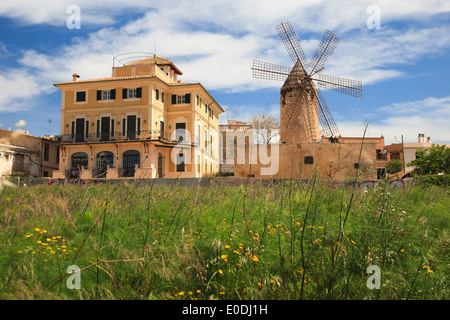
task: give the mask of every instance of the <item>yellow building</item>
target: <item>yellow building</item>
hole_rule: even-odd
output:
[[[224,111],[221,107],[200,83],[184,83],[177,79],[183,74],[172,62],[154,55],[144,59],[130,62],[117,67],[113,65],[111,77],[97,79],[81,80],[79,75],[74,74],[72,81],[53,84],[62,91],[61,120],[61,133],[59,171],[53,173],[53,178],[63,178],[78,177],[82,179],[103,178],[113,179],[122,177],[151,178],[199,177],[219,170],[219,151],[218,116]]]

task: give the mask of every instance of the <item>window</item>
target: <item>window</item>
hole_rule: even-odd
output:
[[[197,146],[200,147],[201,147],[201,125],[202,124],[198,123],[197,128],[197,138],[196,136],[197,140],[196,138],[197,142]]]
[[[177,96],[177,104],[182,104],[186,103],[185,96]]]
[[[162,92],[161,95],[161,102],[164,103],[164,92]]]
[[[122,91],[122,98],[125,99],[141,98],[142,96],[142,88],[138,87],[140,88],[131,89],[123,88]]]
[[[44,161],[49,161],[49,145],[48,143],[44,143]]]
[[[115,89],[110,89],[112,90],[97,90],[97,101],[104,100],[114,100],[115,98]]]
[[[172,95],[172,103],[173,105],[178,104],[189,104],[190,102],[190,94],[187,94],[183,95]]]
[[[360,165],[359,167],[359,163],[354,163],[354,167],[355,169],[359,169]]]
[[[128,92],[128,98],[136,98],[137,96],[137,94],[136,89],[129,89]]]
[[[56,149],[56,163],[58,163],[59,164],[60,150],[58,146]]]
[[[159,91],[157,88],[155,93],[156,97],[156,100],[159,100],[160,94],[159,95]]]
[[[199,173],[201,170],[201,157],[202,156],[198,155],[198,163],[197,168]]]
[[[206,103],[205,106],[205,113],[208,114],[208,108]]]
[[[311,156],[305,156],[304,159],[304,164],[313,164],[314,162],[313,157]]]
[[[80,91],[82,92],[77,92],[76,95],[76,102],[81,102],[86,101],[86,92],[84,91]]]
[[[178,154],[177,161],[177,172],[183,172],[185,171],[184,154]]]
[[[212,156],[212,150],[213,142],[213,138],[211,134],[210,135],[210,142],[209,146],[210,148],[209,152]]]

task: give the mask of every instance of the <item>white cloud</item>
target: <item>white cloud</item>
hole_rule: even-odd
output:
[[[432,138],[432,141],[442,143],[450,143],[450,127],[447,122],[450,117],[450,96],[440,98],[430,97],[421,100],[396,103],[381,107],[377,111],[377,116],[383,120],[379,121],[369,121],[368,136],[384,136],[387,144],[401,142],[401,135],[403,135],[405,142],[416,142],[418,133],[423,133]],[[346,121],[339,123],[339,127],[343,136],[362,136],[364,125],[364,120],[359,121]]]

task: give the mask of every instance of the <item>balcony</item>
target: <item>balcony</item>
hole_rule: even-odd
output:
[[[117,132],[97,133],[85,135],[85,134],[78,135],[76,134],[69,134],[61,135],[56,137],[57,142],[61,144],[76,144],[99,143],[131,142],[134,141],[160,141],[168,143],[174,143],[179,141],[176,137],[172,137],[172,135],[165,131],[162,132],[158,130],[151,131],[145,130],[141,130],[139,131],[128,131],[124,136],[123,132]]]

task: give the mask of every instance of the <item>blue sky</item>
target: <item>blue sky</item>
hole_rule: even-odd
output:
[[[132,51],[155,52],[160,56],[172,60],[183,72],[182,81],[202,83],[228,113],[229,119],[247,120],[250,116],[262,112],[279,116],[279,90],[281,82],[253,79],[251,72],[252,59],[256,59],[287,66],[293,65],[275,29],[280,22],[291,21],[307,57],[311,58],[325,30],[329,29],[342,39],[323,73],[363,81],[363,99],[358,99],[334,92],[324,92],[328,105],[343,136],[361,136],[365,121],[369,122],[369,135],[374,137],[384,135],[387,143],[400,142],[402,134],[406,142],[416,142],[418,132],[430,136],[433,142],[450,143],[450,80],[450,1],[326,1],[216,0],[152,1],[136,0],[132,2],[43,0],[35,1],[16,0],[0,3],[0,124],[4,128],[13,127],[21,119],[27,124],[22,128],[37,136],[50,133],[47,119],[52,118],[51,134],[59,134],[61,94],[52,83],[71,80],[73,72],[80,74],[82,79],[110,76],[113,56]],[[72,16],[67,10],[71,4],[80,7],[80,29],[68,29],[66,20]],[[368,24],[378,11],[380,20],[380,29],[368,28]],[[222,114],[220,122],[225,123],[228,115]]]

